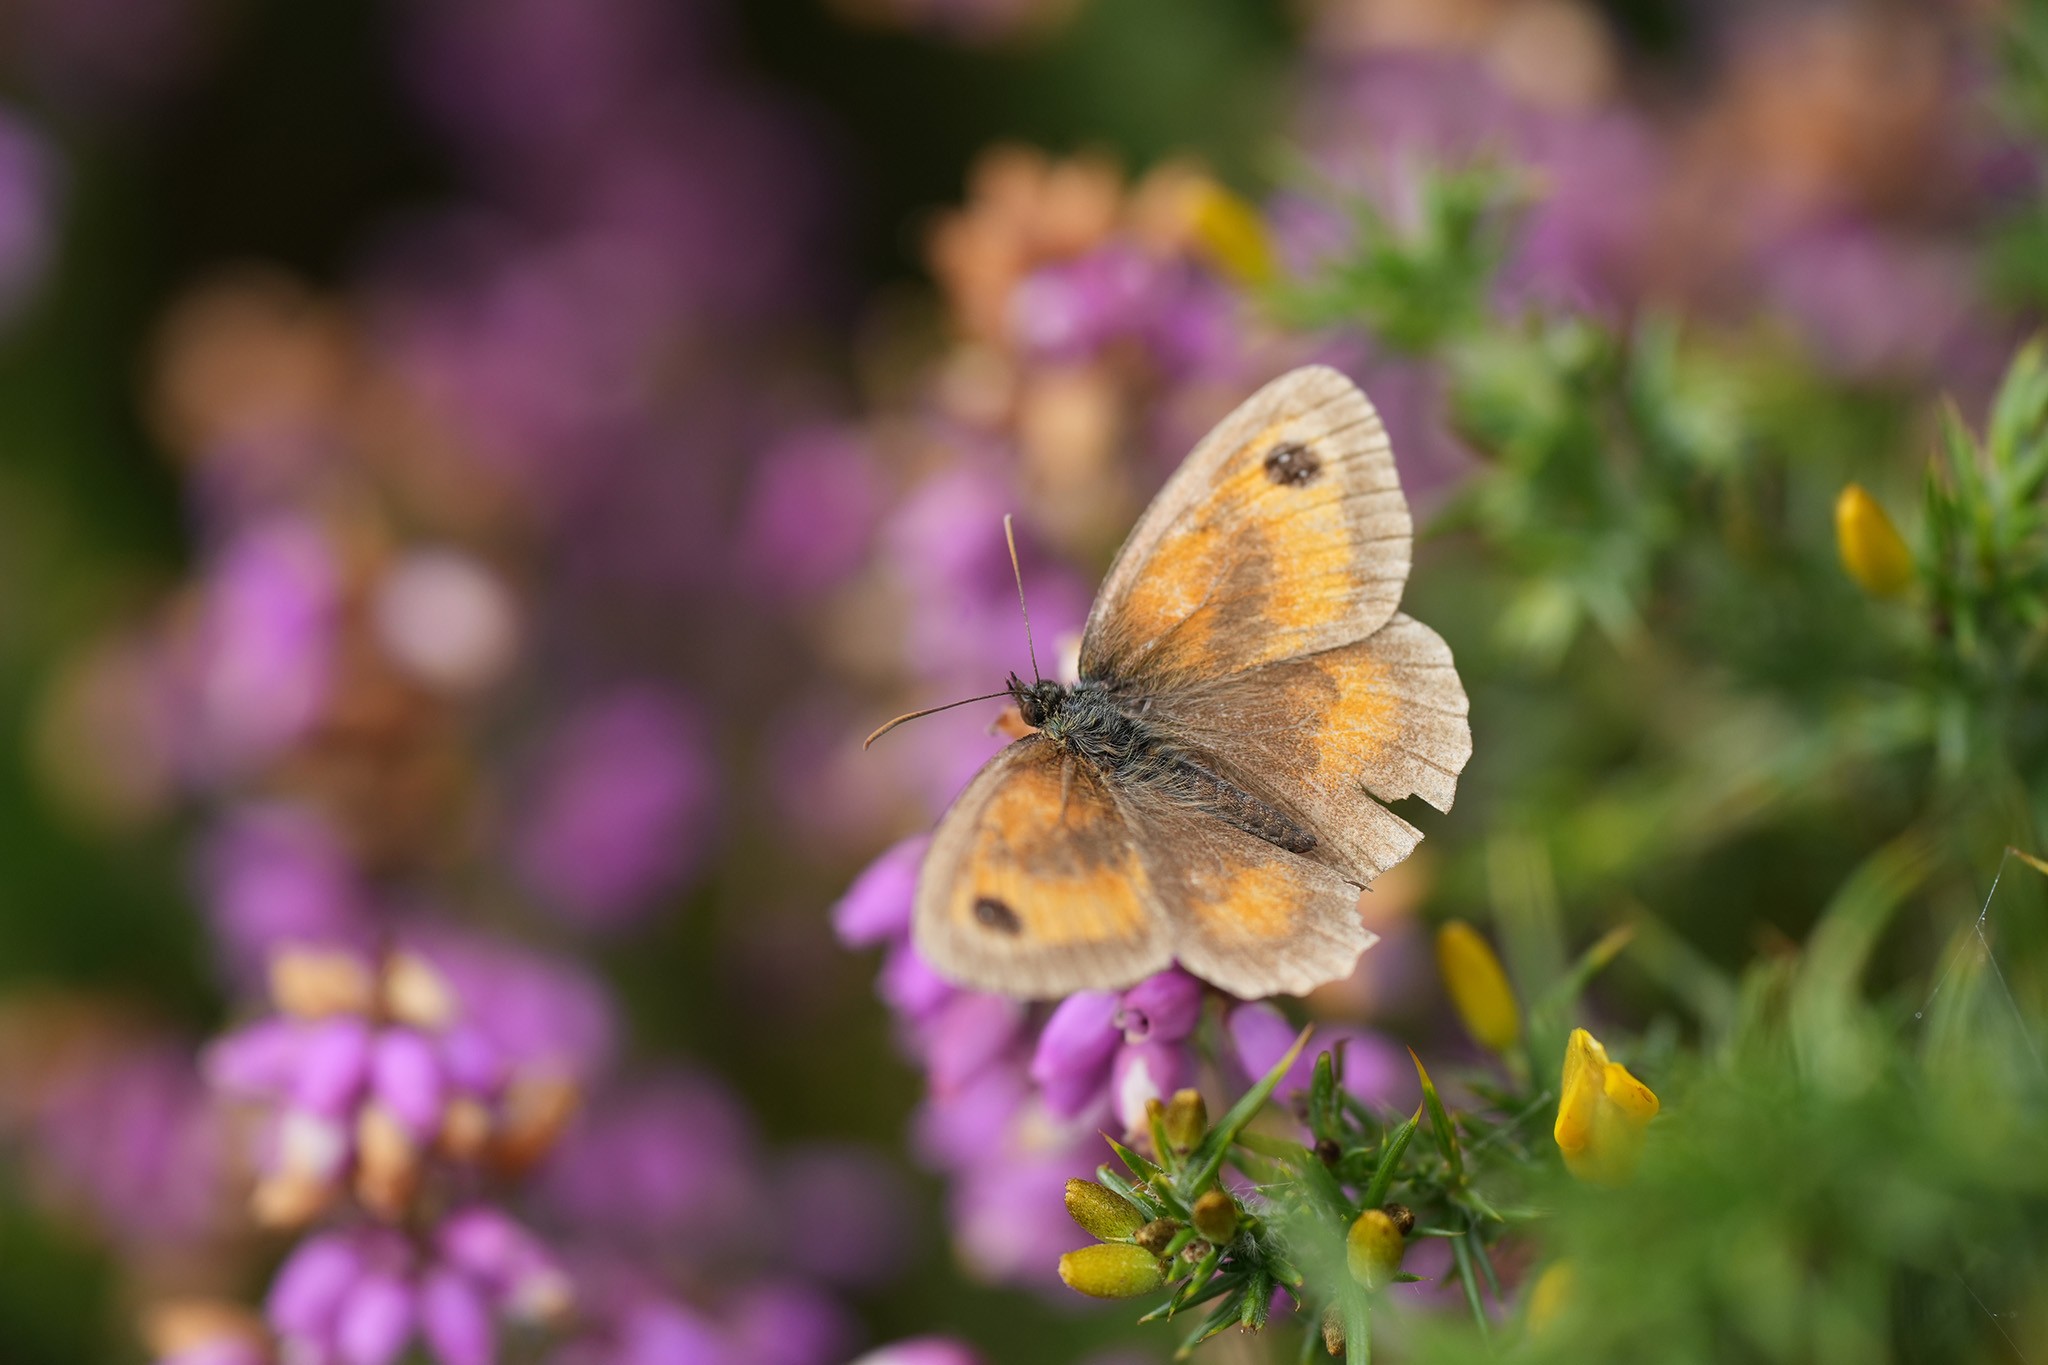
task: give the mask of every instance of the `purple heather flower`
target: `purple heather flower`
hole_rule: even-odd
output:
[[[1075,1245],[1074,1227],[1065,1210],[1062,1197],[1067,1180],[1091,1170],[1090,1160],[1079,1149],[1039,1156],[1018,1153],[959,1173],[954,1182],[951,1210],[956,1248],[969,1270],[984,1281],[1032,1285],[1048,1289],[1057,1287],[1056,1267],[1059,1256]],[[1095,1137],[1085,1150],[1099,1149],[1100,1139]]]
[[[913,1026],[922,1025],[936,1015],[961,992],[931,968],[907,937],[888,952],[878,979],[878,995],[904,1022]]]
[[[618,1365],[741,1365],[744,1359],[714,1322],[694,1310],[667,1301],[644,1304],[627,1318],[621,1329],[619,1348],[614,1358]]]
[[[419,1316],[422,1336],[441,1365],[492,1365],[496,1352],[496,1328],[484,1294],[477,1284],[461,1273],[445,1268],[435,1268],[423,1278],[419,1293]]]
[[[1300,1030],[1276,1007],[1263,1002],[1250,1002],[1238,1006],[1229,1013],[1227,1025],[1240,1064],[1250,1078],[1261,1078],[1276,1065],[1292,1045]],[[1275,1099],[1284,1100],[1307,1088],[1312,1081],[1316,1049],[1305,1048],[1274,1090]]]
[[[645,913],[652,903],[681,884],[702,853],[713,805],[716,779],[698,718],[681,701],[653,690],[633,688],[590,705],[571,718],[551,743],[537,799],[524,818],[517,854],[525,876],[551,907],[588,928],[619,928]]]
[[[375,1038],[368,1024],[361,1018],[343,1016],[308,1023],[301,1033],[289,1097],[295,1108],[330,1120],[341,1118],[359,1102],[368,1079]]]
[[[385,1029],[376,1040],[372,1060],[372,1089],[377,1100],[422,1144],[429,1142],[441,1128],[447,1092],[446,1069],[434,1044],[419,1032],[409,1028]]]
[[[390,1271],[375,1271],[360,1277],[344,1297],[337,1311],[331,1338],[341,1365],[391,1365],[405,1348],[415,1329],[417,1304],[412,1289],[400,1275]]]
[[[1922,378],[1939,373],[1970,329],[1975,302],[1973,268],[1967,253],[1949,244],[1909,241],[1865,227],[1847,224],[1795,234],[1768,247],[1764,263],[1765,285],[1781,309],[1807,337],[1823,363],[1837,373],[1854,378]]]
[[[1097,1101],[1110,1080],[1111,1068],[1123,1039],[1117,1027],[1122,1008],[1119,996],[1113,992],[1083,991],[1068,997],[1053,1010],[1039,1035],[1030,1066],[1030,1078],[1043,1090],[1048,1107],[1062,1117],[1074,1117]]]
[[[1205,990],[1199,980],[1179,968],[1173,968],[1147,978],[1126,991],[1121,997],[1115,1021],[1126,1042],[1134,1044],[1150,1041],[1164,1043],[1177,1042],[1192,1032],[1199,1021]]]
[[[434,1252],[421,1252],[399,1232],[381,1227],[358,1227],[316,1235],[291,1254],[273,1282],[265,1312],[286,1360],[332,1361],[337,1365],[391,1365],[420,1337],[443,1365],[489,1365],[494,1358],[495,1320],[552,1316],[566,1304],[567,1280],[531,1235],[503,1215],[479,1206],[452,1213],[439,1228]]]
[[[365,892],[345,850],[330,829],[313,813],[281,804],[236,807],[209,835],[198,864],[201,892],[228,960],[243,982],[255,982],[275,951],[295,943],[367,943],[371,936],[371,917]]]
[[[190,1052],[166,1041],[148,1040],[87,1057],[68,1068],[35,1102],[29,1135],[47,1178],[38,1191],[89,1208],[99,1229],[119,1243],[142,1247],[187,1245],[215,1230],[226,1182],[226,1126],[194,1070]]]
[[[965,1343],[951,1338],[928,1336],[890,1343],[858,1358],[852,1365],[986,1365],[985,1358]]]
[[[849,947],[868,947],[909,934],[917,874],[930,841],[927,834],[904,839],[880,854],[854,881],[831,911],[833,928],[841,943]]]
[[[282,1337],[326,1341],[331,1335],[341,1305],[363,1270],[364,1250],[357,1238],[348,1232],[320,1234],[302,1243],[284,1263],[271,1285],[265,1311],[271,1325]]]
[[[1367,1103],[1400,1105],[1394,1097],[1420,1091],[1405,1052],[1385,1039],[1350,1026],[1321,1026],[1275,1089],[1274,1098],[1283,1102],[1305,1091],[1313,1081],[1315,1062],[1320,1053],[1343,1051],[1343,1088]],[[1262,1001],[1236,1006],[1227,1021],[1238,1062],[1250,1080],[1260,1079],[1279,1061],[1300,1032],[1277,1008]]]
[[[317,718],[327,698],[341,592],[340,572],[326,539],[309,523],[281,517],[245,529],[219,551],[207,571],[196,645],[196,681],[200,731],[209,750],[203,761],[211,775],[228,775],[264,760],[301,736]]]
[[[1021,280],[1009,300],[1012,339],[1034,358],[1061,364],[1089,358],[1114,345],[1135,343],[1163,376],[1177,379],[1212,368],[1239,355],[1237,316],[1244,310],[1241,298],[1203,267],[1189,260],[1158,257],[1118,241],[1076,259],[1042,267]]]
[[[873,456],[860,436],[847,428],[820,426],[793,433],[763,453],[756,464],[739,531],[740,557],[750,583],[787,595],[810,595],[828,588],[850,575],[864,560],[875,524],[883,508],[884,493]]]
[[[1111,1081],[1112,1102],[1117,1119],[1127,1134],[1144,1132],[1147,1121],[1147,1104],[1153,1100],[1164,1100],[1193,1081],[1193,1060],[1189,1049],[1182,1044],[1151,1042],[1123,1047],[1117,1055]]]
[[[342,951],[307,951],[282,959],[276,974],[284,1013],[252,1022],[216,1040],[205,1054],[204,1070],[215,1087],[270,1104],[269,1143],[259,1160],[265,1176],[257,1201],[274,1200],[282,1220],[302,1218],[309,1199],[355,1178],[357,1195],[386,1217],[395,1216],[412,1189],[403,1165],[433,1151],[444,1133],[473,1133],[477,1142],[496,1136],[515,1145],[553,1140],[549,1119],[520,1109],[520,1099],[591,1080],[610,1051],[611,1024],[605,1000],[566,967],[444,931],[375,964]],[[394,1125],[408,1142],[371,1144]],[[476,1146],[449,1152],[458,1161],[475,1159]],[[323,989],[350,1004],[324,1004]],[[470,1121],[451,1130],[452,1116]]]
[[[855,1326],[844,1309],[828,1295],[797,1281],[773,1280],[743,1289],[730,1310],[730,1332],[738,1359],[750,1365],[840,1365],[855,1337]]]
[[[454,1066],[458,1048],[465,1052],[470,1074],[487,1074],[493,1064],[484,1047],[496,1052],[497,1064],[537,1073],[556,1073],[586,1084],[606,1069],[617,1046],[618,1024],[610,995],[597,977],[572,961],[462,931],[430,926],[408,931],[402,942],[420,953],[444,977],[460,1004],[460,1020],[449,1033],[444,1057]]]
[[[960,993],[943,1006],[919,1032],[924,1059],[934,1090],[941,1092],[951,1091],[981,1074],[986,1066],[1020,1037],[1025,1021],[1025,1010],[1019,1002],[1000,996],[977,993]]]
[[[1015,581],[1003,531],[1003,515],[1014,508],[1014,494],[992,470],[960,467],[935,475],[910,492],[888,516],[880,536],[884,567],[914,596],[902,656],[926,678],[954,687],[971,678],[985,691],[1011,669],[1023,667],[1024,631],[1017,609]],[[1028,590],[1036,638],[1050,642],[1082,626],[1091,596],[1073,572],[1044,554],[1019,525],[1019,562]],[[937,799],[949,800],[961,783],[955,780]]]
[[[929,1095],[913,1117],[913,1142],[922,1160],[943,1171],[966,1167],[999,1154],[1015,1120],[1024,1109],[1031,1095],[1030,1084],[1021,1071],[1006,1067],[991,1067],[951,1093]]]
[[[541,1196],[555,1213],[578,1227],[659,1246],[679,1237],[695,1241],[738,1234],[763,1196],[753,1162],[754,1132],[744,1108],[712,1077],[675,1070],[625,1091],[598,1096],[567,1132],[541,1176]]]

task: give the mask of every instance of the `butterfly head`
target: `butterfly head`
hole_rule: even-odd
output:
[[[1042,728],[1059,710],[1068,689],[1057,681],[1043,679],[1028,683],[1013,673],[1009,678],[1008,692],[1015,702],[1024,723],[1035,729]]]

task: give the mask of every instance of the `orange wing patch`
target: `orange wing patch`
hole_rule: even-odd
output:
[[[1318,476],[1306,485],[1273,481],[1259,457],[1234,461],[1201,511],[1202,519],[1162,543],[1143,576],[1133,584],[1122,609],[1122,627],[1135,636],[1158,642],[1149,666],[1168,676],[1217,671],[1215,662],[1227,656],[1235,668],[1297,654],[1323,629],[1347,615],[1357,584],[1353,539],[1344,486],[1338,479]],[[1284,436],[1271,428],[1246,444],[1248,454],[1291,448]],[[1146,668],[1143,654],[1132,662]]]
[[[980,817],[970,877],[948,910],[955,922],[1052,948],[1125,941],[1143,932],[1150,919],[1145,900],[1146,875],[1127,836],[1124,820],[1091,771],[1076,760],[1066,759],[1063,772],[1050,763],[1020,768],[1016,779],[997,788]]]
[[[1334,370],[1310,366],[1270,383],[1211,432],[1160,493],[1119,554],[1091,614],[1082,649],[1082,676],[1165,686],[1221,676],[1360,639],[1384,624],[1398,603],[1409,569],[1411,524],[1383,427],[1365,396]]]
[[[1301,993],[1347,973],[1376,936],[1364,928],[1357,908],[1358,888],[1327,866],[1286,851],[1221,822],[1181,809],[1145,811],[1147,859],[1171,930],[1175,955],[1189,970],[1232,993],[1249,998],[1280,993]]]
[[[942,974],[972,987],[1015,995],[1063,995],[1078,989],[1121,986],[1168,965],[1169,950],[1156,913],[1150,871],[1139,855],[1134,833],[1116,797],[1087,765],[1064,754],[1052,742],[1032,736],[1007,747],[978,775],[941,822],[920,877],[913,923],[918,950]]]

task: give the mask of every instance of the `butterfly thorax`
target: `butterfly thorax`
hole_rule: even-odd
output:
[[[1113,784],[1140,787],[1217,818],[1295,853],[1308,853],[1318,840],[1300,821],[1217,773],[1212,766],[1178,747],[1101,681],[1085,680],[1071,686],[1047,679],[1027,684],[1012,674],[1009,689],[1024,723],[1088,764]]]

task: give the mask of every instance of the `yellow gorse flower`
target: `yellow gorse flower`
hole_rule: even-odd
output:
[[[1839,555],[1846,571],[1867,593],[1881,597],[1893,597],[1904,591],[1913,579],[1913,562],[1909,548],[1880,504],[1859,485],[1851,482],[1838,497],[1835,515]]]
[[[1242,284],[1256,286],[1269,282],[1277,272],[1275,253],[1258,210],[1246,200],[1207,177],[1199,177],[1189,190],[1188,209],[1194,243],[1216,266]]]
[[[1439,930],[1436,941],[1436,953],[1440,974],[1466,1031],[1474,1040],[1497,1054],[1509,1053],[1519,1041],[1521,1020],[1518,1002],[1500,961],[1485,938],[1467,922],[1452,919]]]
[[[1644,1130],[1660,1108],[1657,1096],[1622,1065],[1610,1061],[1603,1046],[1585,1029],[1577,1029],[1570,1035],[1562,1073],[1561,1094],[1554,1135],[1568,1169],[1582,1180],[1614,1187],[1631,1178],[1641,1154]]]
[[[1548,1265],[1533,1281],[1526,1297],[1526,1324],[1530,1334],[1541,1334],[1550,1328],[1564,1313],[1570,1305],[1574,1290],[1575,1272],[1571,1261],[1561,1260]]]

